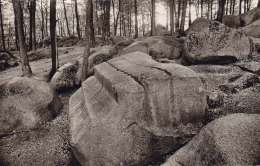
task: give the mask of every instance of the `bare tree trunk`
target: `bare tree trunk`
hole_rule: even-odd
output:
[[[233,4],[232,8],[233,6],[232,11],[232,15],[234,15],[235,10],[236,0],[233,0]]]
[[[184,30],[185,22],[186,14],[187,4],[187,0],[185,0],[183,1],[182,12],[181,24],[180,29],[181,35],[184,35]]]
[[[210,0],[211,2],[211,10],[210,8],[211,15],[211,19],[213,19],[213,1],[215,0]]]
[[[248,12],[247,11],[246,4],[246,0],[244,0],[244,13]]]
[[[172,36],[174,33],[174,12],[175,4],[175,0],[169,0],[170,2],[170,20],[171,34]]]
[[[46,18],[45,22],[45,26],[46,30],[45,29],[46,35],[47,38],[48,36],[48,5],[46,0],[46,2],[45,6],[46,4],[45,9],[45,16],[46,14],[45,20]]]
[[[120,28],[119,26],[120,33],[120,36],[122,36],[122,16],[121,12],[123,12],[121,5],[120,6],[120,11],[119,9],[120,15],[120,22],[119,20],[120,26],[119,24]]]
[[[95,36],[94,21],[94,9],[92,0],[91,1],[91,5],[90,3],[91,7],[91,14],[90,18],[91,26],[91,36],[92,46],[96,45],[95,44]]]
[[[36,20],[35,16],[36,12],[36,0],[31,1],[32,5],[31,4],[32,10],[31,8],[32,12],[32,50],[35,51],[36,49]]]
[[[129,37],[131,37],[132,31],[132,25],[131,12],[131,1],[129,1],[128,6],[128,18],[129,22],[128,20],[129,28]]]
[[[227,1],[226,4],[226,15],[228,15],[228,10],[229,4],[229,0],[225,0]]]
[[[190,27],[192,23],[191,16],[191,0],[189,0],[189,27]]]
[[[15,41],[16,49],[18,52],[19,48],[19,40],[17,26],[17,19],[15,15],[14,19],[15,31]],[[13,5],[14,15],[17,13],[15,6],[14,0],[12,0]]]
[[[233,0],[230,0],[230,3],[229,14],[232,15],[232,12]]]
[[[50,27],[51,41],[51,45],[52,61],[52,67],[51,71],[49,75],[49,79],[51,80],[51,79],[55,73],[57,69],[56,62],[57,58],[56,60],[57,55],[56,48],[56,1],[50,1]]]
[[[179,33],[180,27],[179,21],[180,19],[181,3],[181,0],[178,0],[178,10],[177,8],[178,12],[177,10],[177,16],[175,16],[176,20],[176,26],[175,31]]]
[[[203,18],[203,0],[201,0],[201,18]],[[183,0],[185,1],[187,0]]]
[[[169,17],[169,0],[167,0],[166,5],[166,30],[169,30],[169,25],[168,21]]]
[[[73,32],[73,36],[75,35],[74,26],[75,26],[75,22],[74,19],[75,21],[74,16],[74,12],[72,12],[72,21],[73,25],[72,28]],[[71,2],[71,6],[72,10],[74,10],[73,7],[72,0]]]
[[[242,8],[242,0],[239,0],[239,15],[241,15],[241,14],[242,10],[241,12]]]
[[[76,27],[77,31],[78,38],[81,38],[80,31],[79,18],[78,9],[77,4],[77,0],[75,0],[75,14],[76,18],[77,28]]]
[[[26,47],[27,47],[25,43],[25,39],[23,25],[23,12],[21,6],[21,1],[19,1],[13,0],[14,5],[16,13],[15,12],[15,16],[17,21],[17,28],[19,40],[20,54],[21,63],[22,67],[23,76],[31,76],[32,74],[32,72],[29,63],[27,55],[27,51]]]
[[[117,35],[118,19],[119,19],[120,13],[121,12],[121,0],[119,0],[118,4],[119,3],[118,6],[119,6],[118,12],[115,20],[114,20],[114,35],[116,36]],[[120,25],[122,25],[120,24]],[[121,33],[121,32],[120,32]],[[121,35],[121,34],[120,34]]]
[[[85,48],[84,52],[82,68],[81,83],[82,83],[87,79],[88,73],[88,59],[90,55],[90,42],[89,38],[90,40],[91,19],[90,20],[91,15],[91,11],[94,11],[90,8],[94,6],[90,4],[92,4],[92,0],[87,0],[87,4],[86,7],[87,5],[86,15],[86,19],[85,36]]]
[[[64,14],[67,28],[67,32],[69,36],[71,36],[70,31],[69,25],[67,17],[66,7],[65,4],[65,0],[63,0]]]
[[[1,33],[2,47],[3,50],[6,50],[5,43],[4,29],[3,26],[3,19],[2,16],[3,18],[2,12],[2,8],[1,10],[2,6],[1,8],[2,4],[1,0],[0,1],[0,17],[1,29]]]
[[[30,24],[29,39],[29,51],[33,50],[32,49],[32,15],[33,15],[32,11],[33,13],[32,8],[32,1],[28,1],[28,7],[30,18]]]
[[[207,7],[208,7],[207,14],[207,19],[209,19],[210,11],[210,0],[208,0]]]
[[[260,8],[260,0],[258,0],[258,3],[257,7]]]
[[[44,47],[44,18],[43,7],[42,0],[41,0],[41,4],[40,8],[41,12],[41,31],[42,35],[41,33],[42,37],[41,35],[42,40],[41,38],[42,43],[42,47]]]
[[[135,10],[135,38],[138,38],[138,23],[137,14],[138,16],[137,10],[138,12],[137,7],[137,0],[134,0]],[[168,13],[168,12],[167,11],[167,13]],[[167,18],[168,20],[168,17]]]
[[[151,36],[154,36],[156,32],[155,31],[155,0],[151,0],[152,4],[152,9],[151,24]]]
[[[217,19],[216,20],[220,22],[222,22],[222,19],[225,12],[225,6],[226,0],[219,0],[219,8],[217,14]]]

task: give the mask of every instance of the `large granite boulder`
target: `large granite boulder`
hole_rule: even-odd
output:
[[[214,121],[209,124],[198,134],[185,146],[179,150],[165,162],[162,166],[176,166],[180,165],[184,166],[197,165],[215,165],[219,166],[224,165],[256,165],[260,163],[260,147],[259,143],[260,137],[260,126],[259,128],[260,120],[260,114],[233,114],[221,118]]]
[[[158,41],[158,42],[150,47],[150,55],[155,59],[165,58],[172,59],[178,59],[181,55],[181,53],[182,49],[177,47],[171,46],[162,41]]]
[[[93,74],[94,70],[93,67],[98,64],[105,62],[110,59],[114,57],[113,56],[117,54],[117,50],[113,47],[107,46],[103,46],[105,47],[102,47],[98,50],[94,52],[89,56],[88,61],[88,76],[94,75]],[[79,68],[77,72],[75,77],[75,81],[76,85],[79,85],[81,82],[82,67],[83,61],[83,57],[78,58]]]
[[[77,72],[79,68],[79,62],[77,61],[75,62],[70,62],[65,64],[60,67],[54,75],[52,79],[51,78],[51,83],[54,88],[58,91],[63,90],[69,88],[71,88],[75,86],[75,77]]]
[[[127,47],[123,49],[121,54],[126,54],[138,51],[141,52],[146,53],[144,54],[149,54],[149,46],[147,42],[143,41],[137,41],[133,43]]]
[[[240,15],[242,22],[242,26],[246,26],[253,23],[254,22],[258,20],[259,20],[260,16],[260,8],[258,7],[255,8],[247,12]]]
[[[189,140],[200,128],[202,124],[205,112],[206,104],[206,97],[202,87],[201,81],[193,71],[183,66],[176,64],[163,64],[152,60],[150,56],[140,52],[134,52],[110,60],[94,67],[95,74],[84,82],[79,90],[70,98],[69,107],[70,130],[71,144],[74,153],[82,165],[89,165],[93,166],[100,165],[145,165],[159,156],[179,147],[181,145]]]
[[[11,80],[4,83],[0,85],[0,109],[0,135],[15,132],[33,129],[46,122],[53,119],[58,113],[62,107],[62,104],[59,98],[53,89],[46,82],[24,77],[16,77]]]
[[[123,48],[127,47],[133,43],[134,43],[134,40],[132,39],[125,39],[127,40],[120,41],[114,45],[114,47],[117,51],[118,49],[118,54],[120,54],[122,52]]]
[[[184,46],[184,56],[187,60],[193,64],[199,64],[203,63],[210,64],[226,64],[234,62],[238,60],[242,60],[247,59],[250,54],[253,50],[253,45],[250,41],[246,34],[241,31],[227,27],[225,25],[215,21],[205,21],[195,25],[191,26],[185,41]]]
[[[231,28],[236,28],[241,27],[241,19],[240,15],[224,15],[222,19],[222,23]]]
[[[245,33],[249,36],[256,38],[260,38],[260,30],[259,32],[260,26],[260,19],[258,20],[256,21],[251,24],[248,25],[242,28]],[[260,18],[260,16],[258,17]]]
[[[113,44],[115,44],[119,42],[127,40],[127,38],[122,36],[112,36],[111,39]]]

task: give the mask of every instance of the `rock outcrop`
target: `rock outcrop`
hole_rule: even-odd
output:
[[[238,60],[243,60],[248,58],[253,49],[253,45],[250,41],[246,34],[241,31],[227,27],[225,25],[215,21],[207,21],[203,22],[199,21],[199,24],[195,22],[195,25],[191,26],[188,33],[184,46],[184,54],[185,58],[193,64],[198,64],[203,63],[208,64],[226,64],[234,62]]]
[[[0,85],[0,121],[0,135],[5,134],[9,134],[13,132],[28,130],[38,127],[39,125],[48,121],[54,118],[58,113],[62,107],[62,104],[59,98],[53,89],[46,82],[24,77],[17,77],[13,79]]]
[[[134,52],[110,60],[94,67],[94,75],[85,81],[82,86],[70,99],[69,106],[69,110],[71,145],[76,156],[82,165],[136,165],[145,165],[161,155],[179,147],[181,145],[189,140],[200,128],[204,117],[206,106],[206,97],[202,87],[201,81],[193,71],[183,66],[176,64],[163,64],[152,60],[150,56],[140,52]]]
[[[75,63],[71,62],[67,63],[60,67],[54,75],[52,79],[51,80],[51,85],[58,91],[59,91],[74,87],[75,85],[75,77],[77,72],[79,68],[79,63],[77,60]]]
[[[260,114],[233,114],[221,118],[214,121],[209,124],[198,134],[185,146],[179,150],[165,162],[162,166],[174,166],[181,165],[183,166],[196,165],[255,165],[260,163],[260,148],[259,143],[260,135],[259,137],[260,130],[259,126],[260,122]]]
[[[158,42],[150,47],[150,55],[155,59],[165,58],[170,59],[178,59],[181,55],[181,53],[182,49],[177,47],[171,46],[162,41],[158,41]]]
[[[146,54],[149,54],[149,46],[147,42],[143,41],[137,41],[133,43],[127,47],[126,47],[123,49],[121,54],[127,54],[132,52],[136,52],[137,51],[142,52]]]
[[[256,21],[251,24],[248,25],[242,28],[243,31],[245,31],[245,33],[249,36],[256,38],[260,38],[260,31],[259,33],[260,25],[260,19],[258,20]],[[258,17],[260,18],[260,16]]]

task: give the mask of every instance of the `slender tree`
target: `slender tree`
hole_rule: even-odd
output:
[[[175,34],[174,33],[174,12],[175,4],[175,0],[169,0],[170,2],[170,21],[171,35]]]
[[[15,42],[16,50],[19,50],[19,40],[17,26],[17,19],[15,15],[14,19],[15,33]],[[12,0],[14,14],[17,13],[15,5],[14,0]]]
[[[137,14],[138,16],[137,10],[138,12],[137,5],[137,0],[134,0],[135,12],[135,38],[138,38],[138,21],[137,16],[138,18]]]
[[[78,11],[77,0],[73,0],[75,1],[75,12],[77,27],[76,28],[78,37],[81,38],[80,31],[80,27],[79,23],[80,25],[79,20],[79,16]]]
[[[44,13],[42,0],[41,0],[40,4],[41,18],[41,37],[42,47],[44,47],[44,28],[45,30],[44,25]]]
[[[36,0],[31,0],[28,4],[29,11],[30,15],[30,28],[29,43],[29,50],[34,50],[35,52],[36,48],[36,25],[35,21],[36,5]]]
[[[218,1],[219,5],[219,6],[217,14],[217,19],[216,20],[220,22],[222,22],[222,19],[225,12],[225,6],[226,0],[220,0]]]
[[[180,29],[181,35],[184,35],[184,29],[186,14],[187,4],[187,0],[184,0],[183,2],[182,9],[182,13],[181,24]]]
[[[239,0],[239,15],[241,15],[242,11],[242,0]]]
[[[67,32],[69,36],[71,36],[70,31],[69,25],[68,21],[66,8],[65,1],[66,0],[63,0],[64,14],[67,28]]]
[[[156,32],[155,31],[155,0],[151,0],[152,4],[152,9],[151,24],[151,36],[154,36]]]
[[[180,18],[181,4],[181,0],[178,0],[178,2],[177,15],[175,16],[176,20],[175,28],[176,26],[175,31],[178,32],[179,32],[180,28],[180,26],[179,22]]]
[[[257,7],[260,8],[260,0],[258,0],[258,3]]]
[[[32,74],[31,67],[30,69],[29,61],[27,55],[27,47],[25,42],[25,38],[23,26],[23,13],[22,8],[21,1],[13,0],[13,2],[15,9],[14,11],[16,11],[15,14],[15,15],[17,22],[17,28],[19,41],[20,53],[21,64],[22,68],[23,76],[31,76]]]
[[[92,46],[96,45],[95,44],[95,35],[94,20],[94,8],[92,0],[91,2],[91,14],[90,18],[91,26],[91,36]]]
[[[190,27],[192,22],[191,17],[191,0],[189,0],[189,27]],[[209,1],[211,0],[207,0]],[[208,17],[208,19],[209,19],[209,18]]]
[[[6,50],[5,45],[5,38],[3,25],[3,21],[2,8],[1,10],[2,6],[1,8],[2,4],[1,0],[0,1],[0,19],[1,29],[1,33],[2,47],[3,50]]]
[[[203,2],[205,1],[201,0],[201,18],[203,18]],[[187,0],[183,0],[185,1]]]
[[[117,33],[117,30],[119,17],[121,12],[121,0],[118,0],[118,12],[116,18],[114,18],[114,34],[116,37]]]
[[[90,42],[91,20],[90,18],[92,14],[91,15],[91,11],[94,11],[90,8],[93,7],[92,2],[92,0],[87,0],[86,5],[87,6],[86,13],[86,17],[85,34],[85,47],[83,59],[82,72],[81,79],[81,83],[82,83],[87,79],[88,71],[88,60],[90,53]]]
[[[50,26],[51,42],[51,46],[52,62],[52,67],[51,71],[49,75],[49,79],[51,79],[55,73],[57,69],[56,59],[57,55],[56,48],[56,1],[51,0],[50,3]]]

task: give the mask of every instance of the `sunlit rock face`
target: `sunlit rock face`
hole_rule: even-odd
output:
[[[191,70],[183,66],[176,64],[164,64],[154,61],[149,55],[139,52],[134,52],[110,60],[94,67],[94,75],[85,81],[82,86],[70,99],[69,105],[70,133],[71,143],[73,151],[82,165],[90,165],[94,166],[103,165],[143,165],[147,164],[159,156],[177,148],[187,142],[201,128],[204,117],[206,105],[206,96],[202,87],[202,83],[198,76]]]
[[[241,31],[227,27],[225,25],[215,21],[206,20],[204,21],[195,21],[188,31],[188,32],[184,46],[184,57],[193,64],[226,64],[234,62],[238,60],[244,60],[248,58],[253,49],[253,44],[245,33]]]

